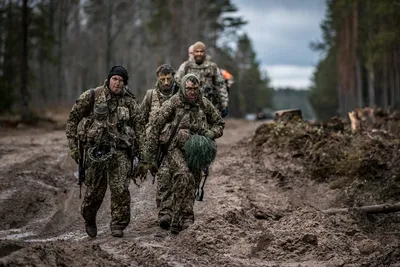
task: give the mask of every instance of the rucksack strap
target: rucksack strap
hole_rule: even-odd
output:
[[[185,76],[187,74],[189,67],[189,61],[187,61],[183,64],[185,64],[184,67],[184,72],[183,76]]]
[[[153,93],[153,89],[149,90],[146,92],[146,99],[148,107],[151,108],[152,100]]]
[[[86,117],[88,117],[92,111],[94,107],[95,97],[95,90],[93,87],[91,90],[90,88],[90,93],[89,108],[86,113],[85,116]]]

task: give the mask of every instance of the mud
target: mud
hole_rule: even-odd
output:
[[[228,119],[223,138],[218,140],[218,156],[212,166],[205,190],[204,201],[195,203],[196,222],[190,227],[176,236],[157,227],[155,205],[155,188],[150,178],[139,188],[132,183],[130,189],[132,197],[132,220],[122,239],[111,237],[109,227],[110,196],[108,191],[98,215],[99,234],[94,240],[86,237],[80,212],[79,190],[73,173],[77,168],[76,164],[70,159],[64,132],[26,129],[0,132],[0,266],[400,266],[399,238],[400,234],[400,217],[395,213],[387,215],[346,214],[326,215],[321,210],[333,207],[346,207],[348,203],[340,197],[343,192],[341,188],[333,188],[328,181],[319,181],[308,176],[302,157],[292,157],[294,150],[261,144],[258,153],[254,153],[254,132],[262,123]]]

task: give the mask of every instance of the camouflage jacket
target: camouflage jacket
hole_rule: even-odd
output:
[[[130,148],[141,154],[144,142],[140,139],[142,138],[140,133],[144,131],[143,123],[139,114],[139,110],[134,95],[124,88],[122,93],[118,95],[112,94],[106,85],[94,89],[94,103],[91,107],[91,90],[88,90],[81,95],[73,106],[68,118],[66,128],[66,135],[68,139],[70,149],[77,149],[78,140],[82,141],[86,148],[94,145],[100,142],[107,142],[113,147],[119,149]],[[96,111],[101,107],[105,108],[105,115],[99,116]]]
[[[219,95],[219,100],[221,108],[225,108],[228,107],[229,101],[227,89],[223,78],[218,69],[217,65],[213,62],[206,59],[202,64],[198,65],[194,60],[190,60],[183,63],[177,71],[175,79],[178,84],[180,84],[181,80],[186,74],[191,73],[195,74],[200,80],[200,87],[209,86],[213,88],[216,89]],[[217,103],[213,103],[214,105]]]
[[[172,96],[178,92],[179,88],[178,84],[174,83],[172,86],[170,94],[164,94],[160,88],[158,88],[157,84],[155,89],[150,89],[147,91],[145,96],[140,106],[140,112],[143,119],[143,123],[146,125],[146,129],[147,131],[149,125],[149,121],[155,116],[157,110],[162,106],[164,102],[171,98]]]
[[[146,141],[145,152],[146,160],[151,161],[155,160],[159,142],[164,142],[169,138],[173,128],[179,123],[177,134],[173,138],[169,148],[169,151],[175,148],[182,148],[184,143],[188,139],[188,135],[182,139],[181,133],[185,132],[189,134],[202,134],[207,130],[211,130],[217,138],[222,137],[225,124],[219,112],[207,98],[200,96],[194,105],[186,102],[184,97],[180,91],[163,104],[154,117],[154,119],[150,121],[151,127]],[[166,138],[162,136],[166,134]]]

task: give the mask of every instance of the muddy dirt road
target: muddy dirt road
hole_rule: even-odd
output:
[[[132,197],[132,217],[123,239],[110,236],[109,223],[110,196],[108,192],[98,215],[99,235],[94,239],[87,238],[79,211],[80,207],[79,190],[74,176],[77,166],[69,157],[64,131],[28,130],[1,131],[0,136],[0,266],[400,266],[399,235],[400,217],[395,214],[371,216],[349,214],[329,216],[322,213],[322,209],[340,205],[336,191],[323,184],[315,184],[303,177],[296,177],[302,166],[286,160],[273,151],[262,157],[251,155],[249,145],[252,135],[260,123],[234,120],[228,120],[223,137],[218,140],[218,158],[212,166],[203,201],[195,204],[196,222],[190,228],[175,236],[157,227],[155,205],[155,188],[150,178],[139,188],[132,183],[130,188]]]

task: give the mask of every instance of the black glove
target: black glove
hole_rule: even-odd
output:
[[[222,117],[224,117],[228,115],[228,107],[224,108],[222,108],[220,112]]]
[[[146,179],[147,175],[147,172],[150,171],[150,173],[154,176],[155,176],[158,170],[157,164],[155,163],[150,163],[143,161],[144,162],[139,162],[139,163],[136,167],[136,169],[134,173],[135,176],[140,178],[141,182],[142,182]]]

